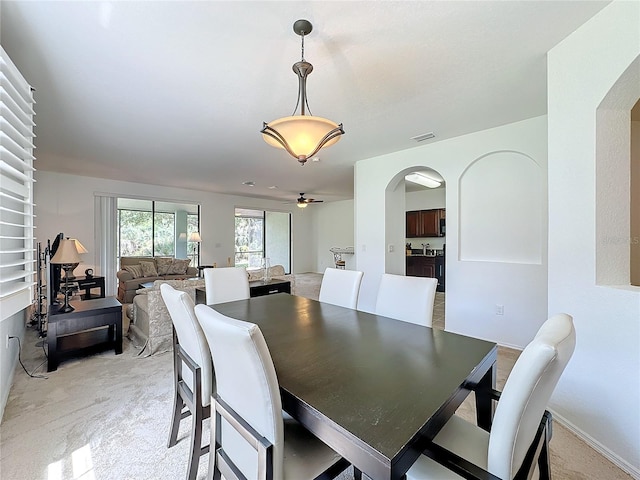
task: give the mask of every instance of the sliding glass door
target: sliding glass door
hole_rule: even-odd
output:
[[[191,234],[199,232],[199,205],[126,198],[118,198],[117,205],[117,246],[118,258],[126,256],[166,256],[178,258],[192,258],[192,266],[199,266],[199,245],[192,240]]]
[[[288,274],[291,270],[291,214],[286,212],[272,212],[237,208],[235,214],[235,265],[250,268],[260,268],[263,258],[268,257],[272,265],[282,265]]]

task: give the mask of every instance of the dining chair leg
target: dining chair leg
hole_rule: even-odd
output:
[[[172,418],[168,442],[168,448],[173,447],[177,442],[177,438],[180,422],[184,416],[182,412],[185,405],[185,403],[181,396],[179,388],[179,382],[181,374],[181,361],[178,355],[177,350],[178,341],[176,333],[174,328],[173,333],[173,353],[174,391],[174,401]]]
[[[538,458],[539,476],[540,480],[551,480],[550,454],[549,449],[549,443],[551,438],[552,430],[551,419],[548,419],[544,434],[545,436],[542,445],[540,453]]]
[[[187,480],[195,480],[197,476],[198,467],[202,449],[201,442],[202,444],[202,432],[203,412],[201,407],[197,406],[192,416],[192,425],[190,438],[191,442],[190,448],[189,459],[187,474]]]
[[[215,411],[213,398],[211,404],[212,411],[210,417],[210,447],[207,480],[221,480],[221,472],[216,468],[217,454],[219,446],[219,441],[221,437],[221,419],[219,413]]]
[[[174,404],[168,443],[168,448],[173,447],[177,442],[177,438],[180,422],[182,418],[182,411],[184,407],[184,403],[179,393],[177,391],[174,395]]]

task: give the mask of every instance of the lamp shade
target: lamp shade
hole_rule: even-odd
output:
[[[188,239],[189,242],[193,242],[197,243],[201,242],[201,238],[199,234],[199,232],[193,232],[189,234]]]
[[[267,124],[270,130],[277,132],[281,138],[285,140],[294,156],[298,158],[307,158],[317,153],[320,147],[327,147],[332,145],[340,140],[341,135],[337,135],[322,144],[323,139],[333,131],[339,128],[338,124],[330,120],[320,117],[308,115],[298,115],[280,118]],[[263,132],[263,139],[270,145],[280,148],[285,149],[284,145],[274,137]]]
[[[88,253],[88,250],[84,247],[80,241],[76,239],[72,239],[75,243],[76,249],[79,254],[84,254]]]
[[[64,239],[60,241],[60,242],[56,251],[55,255],[51,258],[50,262],[54,264],[73,264],[80,263],[81,261],[78,251],[76,247],[76,241],[73,239]]]

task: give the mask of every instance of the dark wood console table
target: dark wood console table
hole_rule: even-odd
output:
[[[87,348],[95,345],[97,335],[107,330],[106,345],[115,349],[115,354],[122,354],[122,304],[114,297],[109,297],[77,302],[69,302],[76,309],[66,313],[59,312],[57,306],[50,306],[47,335],[48,355],[48,372],[55,371],[62,356],[68,352]],[[103,341],[97,343],[104,343],[104,335],[101,336]],[[100,327],[106,327],[99,330]]]
[[[259,280],[249,282],[250,290],[250,297],[257,297],[279,293],[291,293],[291,281],[275,279],[268,282],[266,282]],[[206,304],[206,288],[200,287],[196,289],[196,304]]]

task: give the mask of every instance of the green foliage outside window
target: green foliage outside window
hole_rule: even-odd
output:
[[[264,221],[262,217],[235,217],[235,265],[254,268],[260,267],[264,256],[263,233],[263,229]]]
[[[155,220],[154,225],[154,247],[155,249],[154,256],[173,256],[175,251],[175,217],[173,213],[156,212],[154,216]]]
[[[152,229],[152,213],[148,211],[143,211],[119,209],[118,213],[119,217],[118,221],[120,245],[120,256],[173,256],[175,249],[175,222],[173,213],[155,212],[155,227]],[[154,241],[152,241],[152,231],[154,232]]]
[[[152,256],[152,252],[153,244],[151,236],[152,232],[152,213],[147,211],[124,210],[118,209],[118,237],[120,240],[120,251],[119,256]]]

